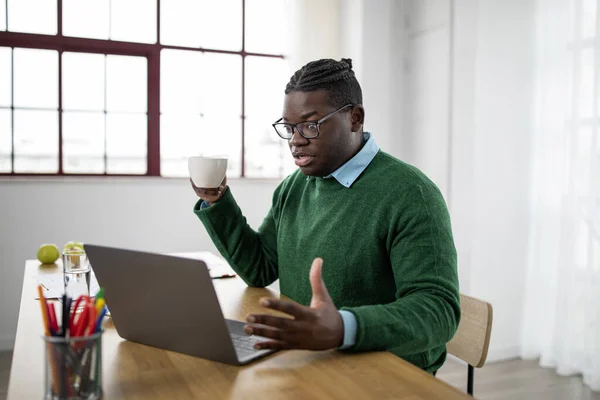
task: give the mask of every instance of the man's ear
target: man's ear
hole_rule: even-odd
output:
[[[355,132],[361,131],[360,130],[364,124],[365,111],[363,106],[359,104],[359,105],[354,106],[351,113],[352,131]]]

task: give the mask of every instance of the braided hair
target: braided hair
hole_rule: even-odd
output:
[[[341,107],[348,103],[355,104],[362,104],[362,90],[358,82],[352,69],[352,60],[343,58],[339,61],[328,59],[322,59],[310,62],[294,73],[287,85],[285,89],[285,94],[296,91],[306,92],[320,90],[326,90],[328,93],[329,101],[333,107]]]

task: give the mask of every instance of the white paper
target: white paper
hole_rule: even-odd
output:
[[[236,274],[226,261],[226,260],[219,255],[208,251],[202,251],[200,252],[172,253],[165,253],[168,255],[179,257],[201,260],[205,262],[210,272],[211,277],[216,278],[227,276],[235,276]]]
[[[38,284],[42,285],[44,297],[48,299],[60,299],[64,293],[64,281],[62,268],[58,267],[50,268],[40,266],[38,273],[35,278]],[[93,270],[90,273],[90,295],[94,297],[99,290],[99,285]],[[36,294],[36,299],[40,298]]]

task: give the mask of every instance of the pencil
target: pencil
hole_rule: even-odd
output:
[[[45,334],[46,336],[50,336],[48,311],[46,301],[43,292],[42,286],[38,284],[38,292],[39,298],[42,314],[44,326]]]
[[[54,350],[52,342],[46,342],[47,350],[48,362],[48,366],[51,370],[52,376],[52,382],[53,392],[55,395],[59,393],[58,390],[58,384],[59,380],[58,371],[58,367],[56,364],[56,359]],[[48,309],[45,297],[44,296],[42,286],[38,284],[38,292],[40,304],[41,307],[45,334],[46,336],[50,336],[49,321]]]

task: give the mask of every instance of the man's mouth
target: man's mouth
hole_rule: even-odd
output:
[[[301,153],[294,153],[293,156],[294,156],[295,164],[300,167],[304,167],[308,165],[314,158],[315,157],[311,156]]]

